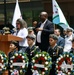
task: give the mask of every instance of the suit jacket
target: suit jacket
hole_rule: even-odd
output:
[[[52,22],[48,20],[47,20],[45,24],[44,25],[43,30],[41,34],[41,43],[38,43],[36,40],[36,45],[40,47],[39,48],[43,51],[46,51],[48,49],[49,43],[49,35],[53,33],[54,33],[54,26]],[[39,28],[40,27],[42,22],[40,22],[37,26],[36,28]],[[37,33],[38,33],[38,32],[37,31]]]
[[[57,45],[63,47],[64,48],[65,43],[65,39],[64,38],[60,36],[58,39]]]

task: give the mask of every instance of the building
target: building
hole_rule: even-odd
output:
[[[47,11],[49,15],[49,18],[52,22],[52,0],[19,0],[19,3],[22,14],[22,16],[27,22],[29,27],[31,25],[32,27],[32,22],[35,20],[39,21],[39,18],[38,17],[40,12],[43,11]],[[66,18],[70,26],[74,28],[74,9],[73,11],[74,4],[74,0],[56,0],[58,3]],[[12,21],[14,11],[15,5],[15,0],[6,0],[6,23],[9,23],[7,22],[11,23]],[[5,21],[4,17],[5,19],[4,14],[4,2],[3,1],[5,0],[0,0],[0,25],[4,24],[4,19]]]

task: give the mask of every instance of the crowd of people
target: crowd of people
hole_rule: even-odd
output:
[[[56,60],[59,56],[59,55],[63,53],[63,52],[74,53],[74,37],[73,30],[70,28],[65,29],[67,30],[63,30],[63,36],[61,36],[61,30],[57,28],[55,30],[54,25],[51,21],[48,20],[48,16],[47,12],[41,12],[39,16],[41,21],[39,23],[36,21],[33,22],[33,27],[27,27],[27,25],[26,21],[25,21],[22,19],[18,19],[16,22],[16,29],[17,29],[13,35],[16,36],[20,37],[23,39],[19,42],[18,42],[14,40],[10,43],[10,52],[8,54],[9,60],[13,55],[14,53],[18,51],[22,52],[27,53],[28,59],[29,57],[29,61],[30,63],[33,56],[34,57],[36,54],[36,52],[40,52],[44,51],[48,52],[52,59],[53,64],[52,65],[52,69],[50,70],[50,74],[48,75],[56,75],[55,72],[56,72],[55,69],[55,64]],[[29,66],[27,71],[25,75],[32,75],[31,66],[31,65],[29,62]],[[10,73],[8,74],[10,75]]]

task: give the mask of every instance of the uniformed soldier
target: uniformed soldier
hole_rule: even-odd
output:
[[[59,56],[59,55],[63,53],[63,48],[59,46],[57,46],[57,42],[58,38],[55,34],[51,34],[49,37],[49,43],[50,45],[47,51],[51,57],[52,59],[53,64],[52,65],[52,69],[50,71],[50,75],[56,75],[55,72],[55,64],[56,60]]]
[[[10,63],[10,58],[17,52],[18,52],[19,47],[19,43],[16,41],[11,41],[10,44],[9,49],[10,47],[10,50],[8,54],[8,70],[11,70],[10,69],[10,64],[9,66]],[[11,75],[10,71],[9,72],[9,74],[7,75]]]
[[[30,34],[27,36],[27,40],[29,47],[26,47],[28,48],[24,51],[26,52],[29,59],[29,64],[27,72],[25,75],[32,75],[31,66],[31,61],[32,57],[33,57],[38,53],[36,52],[40,52],[40,50],[38,46],[35,46],[35,42],[36,36],[32,34]]]

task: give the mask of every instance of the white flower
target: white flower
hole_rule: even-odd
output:
[[[68,72],[68,75],[72,74],[69,72]]]
[[[24,58],[24,56],[21,57]]]
[[[17,56],[18,56],[18,53],[14,54]]]
[[[38,54],[35,56],[38,57]]]
[[[46,68],[45,66],[45,70],[48,70],[47,66]]]
[[[41,54],[38,55],[41,56]]]
[[[46,66],[48,63],[49,62],[45,62]]]
[[[57,59],[56,63],[60,62],[58,61]]]
[[[25,63],[25,60],[23,60],[23,63]]]
[[[58,59],[61,60],[60,56]]]
[[[16,56],[11,57],[14,59],[15,57]]]
[[[3,65],[0,67],[3,68],[5,66]]]
[[[43,57],[46,55],[42,54]]]
[[[25,68],[25,65],[23,65],[22,68]]]
[[[66,56],[69,57],[69,55]]]
[[[10,67],[11,68],[13,68],[12,64]]]
[[[4,62],[4,60],[1,61]]]
[[[47,57],[45,57],[45,60],[47,60]]]
[[[6,66],[4,69],[6,70]]]
[[[13,72],[13,70],[10,70],[10,72]]]
[[[32,60],[33,64],[35,61],[36,60]]]
[[[10,62],[13,63],[12,59]]]
[[[42,72],[43,75],[46,73],[44,72]]]
[[[70,56],[70,61],[72,61],[72,58]]]
[[[58,66],[55,67],[58,68]]]
[[[22,73],[22,70],[20,70],[20,73]]]
[[[60,71],[57,70],[56,72],[58,73]]]
[[[18,54],[21,56],[23,54]]]
[[[34,70],[31,71],[34,72]]]
[[[60,57],[63,58],[62,54]]]
[[[32,68],[34,67],[33,65]]]
[[[3,59],[3,56],[0,58]]]

